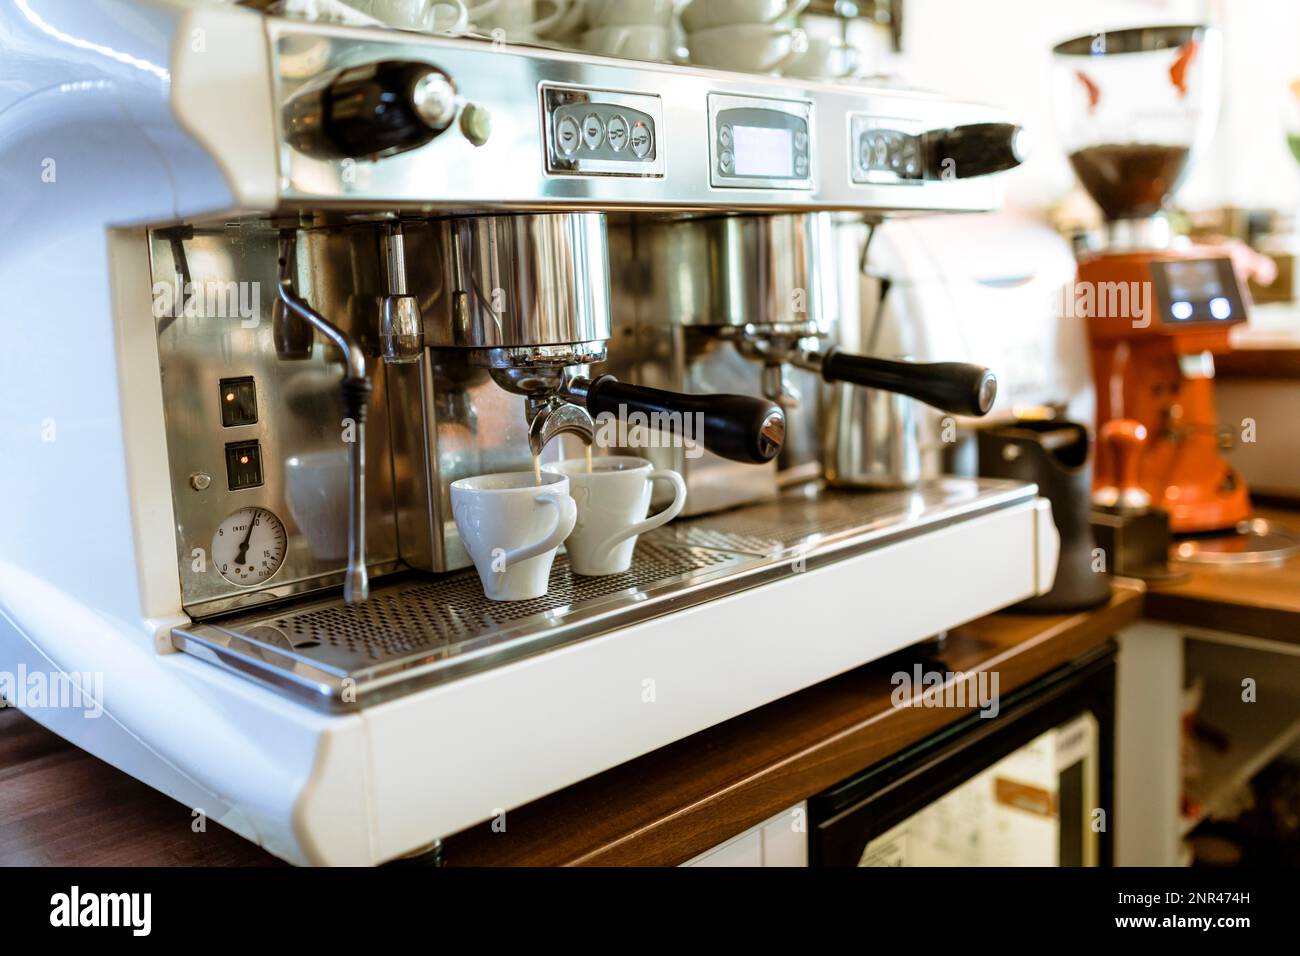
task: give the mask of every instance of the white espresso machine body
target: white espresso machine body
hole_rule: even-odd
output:
[[[990,208],[993,192],[985,182],[892,184],[858,167],[848,114],[911,115],[924,127],[980,122],[996,115],[981,107],[919,96],[620,61],[375,30],[277,20],[245,7],[186,0],[111,0],[75,5],[0,2],[0,209],[6,240],[0,271],[11,341],[0,353],[4,400],[0,431],[12,456],[0,489],[10,506],[0,544],[0,693],[56,733],[289,861],[318,865],[387,862],[607,768],[1052,586],[1058,547],[1049,509],[1031,486],[951,482],[900,503],[935,519],[936,529],[829,533],[814,547],[758,553],[665,543],[697,554],[706,571],[601,630],[602,604],[550,631],[532,653],[518,653],[528,636],[506,629],[427,668],[386,671],[371,703],[346,700],[348,672],[333,673],[308,642],[282,644],[186,605],[184,571],[203,558],[179,532],[177,499],[208,487],[199,472],[175,482],[179,460],[162,383],[152,250],[165,229],[197,223],[210,230],[303,217],[507,207],[532,211],[708,205],[971,211]],[[391,54],[451,64],[463,95],[496,117],[490,142],[478,123],[390,161],[326,162],[294,153],[278,122],[284,87],[322,58],[374,60]],[[521,98],[501,76],[542,76],[582,91],[665,90],[664,170],[631,180],[547,172],[536,84]],[[807,184],[713,189],[708,94],[720,88],[729,97],[800,101],[825,130]],[[969,343],[972,359],[983,359],[969,326],[932,333]],[[216,339],[239,348],[246,332],[230,324]],[[334,606],[337,588],[295,599]],[[371,600],[401,598],[381,579]],[[249,600],[295,598],[252,589]],[[189,263],[199,270],[221,260],[216,254]],[[297,414],[290,402],[265,414]]]

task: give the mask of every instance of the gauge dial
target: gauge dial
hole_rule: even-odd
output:
[[[212,558],[223,577],[234,585],[251,586],[266,581],[278,571],[284,562],[287,540],[285,529],[279,518],[269,510],[257,507],[247,507],[234,512],[221,523],[214,534],[211,550]]]

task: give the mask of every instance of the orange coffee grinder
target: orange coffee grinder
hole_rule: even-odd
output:
[[[1100,435],[1094,472],[1097,504],[1129,512],[1164,510],[1173,533],[1231,530],[1249,517],[1250,503],[1240,475],[1223,460],[1213,395],[1214,353],[1229,349],[1229,327],[1246,320],[1246,300],[1228,257],[1212,248],[1175,247],[1162,206],[1183,175],[1194,147],[1208,135],[1218,103],[1219,44],[1216,32],[1204,26],[1163,26],[1084,36],[1058,45],[1054,50],[1058,121],[1076,174],[1105,214],[1108,235],[1104,250],[1081,254],[1076,290],[1067,312],[1088,323]]]
[[[1244,300],[1228,257],[1186,252],[1107,254],[1082,259],[1078,268],[1081,287],[1150,289],[1148,300],[1126,315],[1089,315],[1088,322],[1101,435],[1095,469],[1095,500],[1101,505],[1141,507],[1145,502],[1168,513],[1171,532],[1182,533],[1232,529],[1250,516],[1250,502],[1242,477],[1221,456],[1222,439],[1214,403],[1214,353],[1229,349],[1229,328],[1246,320]]]

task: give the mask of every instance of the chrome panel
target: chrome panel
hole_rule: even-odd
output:
[[[276,610],[173,628],[172,645],[323,710],[352,710],[443,683],[834,562],[984,514],[1033,501],[1036,487],[1010,482],[950,479],[928,483],[913,491],[864,495],[840,492],[789,494],[774,502],[704,518],[678,522],[641,537],[630,572],[599,579],[571,576],[564,558],[557,559],[547,596],[527,602],[490,602],[484,598],[475,571],[469,570],[438,578],[378,583],[369,604],[350,608],[337,599],[302,602]]]
[[[429,347],[493,348],[606,341],[610,336],[609,276],[605,217],[596,213],[469,216],[404,225],[408,290],[418,298],[425,323],[425,341]]]
[[[905,118],[927,129],[1001,119],[997,111],[924,93],[740,74],[702,68],[643,63],[560,51],[268,18],[271,47],[275,102],[283,103],[296,91],[344,67],[385,59],[401,58],[431,63],[450,75],[462,99],[489,112],[494,130],[485,145],[476,148],[456,125],[422,148],[373,161],[313,159],[290,148],[280,127],[281,199],[289,206],[468,211],[495,209],[859,209],[889,211],[980,211],[993,207],[993,185],[987,178],[927,183],[921,187],[852,182],[848,113]],[[657,136],[664,175],[636,178],[548,173],[541,89],[546,84],[661,98],[663,114]],[[812,189],[713,188],[710,183],[711,157],[708,94],[812,103]]]
[[[151,268],[155,292],[173,300],[178,275],[187,271],[193,292],[191,315],[174,318],[162,299],[156,320],[182,602],[188,613],[198,617],[341,584],[347,561],[347,447],[343,436],[342,356],[318,335],[305,359],[278,359],[273,334],[277,279],[278,231],[265,221],[246,220],[221,226],[195,227],[193,238],[182,239],[185,267],[174,258],[175,241],[157,232],[151,236]],[[311,229],[298,233],[298,284],[305,298],[334,322],[370,344],[375,342],[382,285],[377,234],[365,230]],[[265,584],[244,589],[225,580],[209,558],[214,529],[227,515],[247,505],[268,508],[284,522],[288,539],[285,563]],[[389,399],[381,363],[373,357],[367,362],[374,385],[367,430],[367,565],[374,574],[394,570],[398,557],[389,438]],[[250,376],[255,382],[259,418],[255,424],[222,426],[220,381]],[[227,442],[259,441],[264,479],[260,486],[230,491],[224,459]],[[192,476],[207,476],[207,483],[190,481]]]
[[[637,230],[644,236],[638,247],[654,277],[649,284],[655,292],[647,319],[652,323],[701,326],[792,325],[812,324],[825,334],[838,320],[838,293],[834,271],[825,267],[834,253],[828,216],[794,214],[710,216],[672,221],[638,220]]]

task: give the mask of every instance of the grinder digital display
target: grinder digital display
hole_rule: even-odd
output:
[[[1244,320],[1246,315],[1240,288],[1233,273],[1230,259],[1225,256],[1200,259],[1179,259],[1150,262],[1150,270],[1159,305],[1161,320],[1168,323],[1231,322]]]

